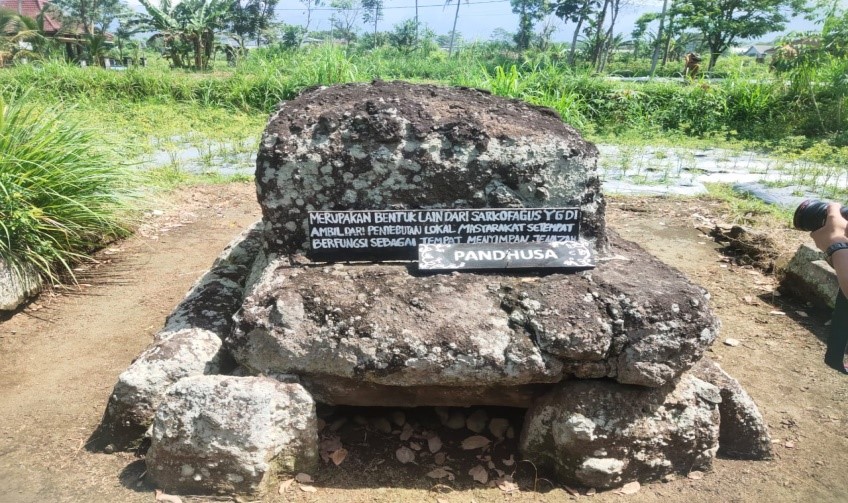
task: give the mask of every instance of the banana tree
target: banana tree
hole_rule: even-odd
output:
[[[214,46],[214,35],[216,30],[222,29],[232,11],[233,0],[187,0],[178,6],[186,15],[185,34],[194,46],[195,60],[195,68],[201,70],[206,69]]]
[[[185,32],[181,23],[178,18],[180,14],[180,5],[173,5],[170,0],[161,0],[158,7],[152,4],[150,0],[139,0],[146,12],[138,15],[128,22],[128,27],[138,32],[155,32],[150,40],[162,39],[167,52],[167,56],[171,61],[173,66],[177,68],[183,67],[181,46],[185,36]]]

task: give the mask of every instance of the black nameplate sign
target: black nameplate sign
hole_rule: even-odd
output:
[[[423,244],[418,247],[419,254],[418,267],[422,270],[465,270],[488,269],[547,269],[554,268],[585,269],[595,267],[593,252],[584,243],[576,241],[566,242],[508,243],[500,244],[487,243],[481,244]]]
[[[417,260],[419,244],[454,244],[564,242],[578,241],[581,212],[579,208],[483,208],[476,209],[383,210],[365,211],[309,211],[310,259],[318,261],[386,260]]]

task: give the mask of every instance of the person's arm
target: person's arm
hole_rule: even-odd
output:
[[[824,226],[820,229],[811,233],[811,236],[820,250],[824,251],[833,244],[840,242],[848,243],[848,221],[842,217],[840,211],[841,205],[832,202],[828,207],[827,217]],[[833,253],[831,257],[832,264],[836,272],[840,288],[845,295],[848,296],[848,249],[840,249]]]

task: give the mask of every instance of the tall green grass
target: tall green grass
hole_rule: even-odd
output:
[[[133,176],[100,147],[95,132],[67,119],[66,113],[60,109],[40,109],[27,104],[25,97],[6,103],[0,100],[0,225],[0,258],[18,272],[34,268],[46,280],[56,282],[64,272],[73,278],[73,263],[84,259],[90,251],[105,242],[128,233],[126,216],[132,192]]]
[[[180,105],[251,114],[272,112],[280,101],[291,99],[308,86],[399,79],[488,89],[495,94],[521,99],[557,110],[565,121],[591,136],[603,138],[639,135],[647,139],[681,135],[694,138],[735,139],[778,145],[786,138],[800,135],[832,142],[837,146],[848,145],[848,87],[844,83],[844,63],[836,62],[806,79],[793,75],[790,86],[785,76],[776,76],[763,65],[748,65],[743,57],[722,57],[721,82],[696,81],[686,83],[662,78],[648,82],[619,82],[593,74],[588,69],[570,68],[558,53],[510,53],[472,44],[449,59],[441,50],[407,54],[386,46],[365,52],[333,45],[320,45],[293,51],[270,47],[255,50],[235,67],[203,73],[169,69],[162,65],[117,72],[98,68],[80,68],[57,62],[20,66],[0,71],[0,96],[12,96],[33,88],[42,101],[64,100],[91,107],[102,103]]]

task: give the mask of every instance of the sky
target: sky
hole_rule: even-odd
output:
[[[490,40],[494,29],[501,28],[513,33],[517,30],[518,16],[512,13],[509,0],[470,0],[461,2],[456,31],[466,40]],[[447,34],[451,31],[456,4],[454,0],[446,7],[443,0],[418,0],[420,21],[438,34]],[[638,17],[644,13],[661,11],[663,0],[629,0],[629,5],[623,6],[619,17],[617,33],[622,33],[628,38]],[[378,24],[378,30],[385,31],[409,18],[415,18],[415,0],[384,0],[384,18]],[[290,24],[305,25],[307,16],[303,4],[297,0],[280,0],[275,11],[276,20]],[[332,12],[326,7],[319,7],[313,12],[310,30],[329,30]],[[557,28],[553,38],[558,41],[570,41],[574,28],[574,23],[565,24],[553,16],[552,21]],[[806,31],[816,28],[812,22],[799,18],[791,20],[785,31]],[[761,41],[767,42],[776,37],[778,33],[762,36]],[[129,0],[129,4],[135,8],[140,9],[138,0]],[[361,31],[370,29],[360,22],[358,26]],[[848,0],[839,2],[848,6]]]

